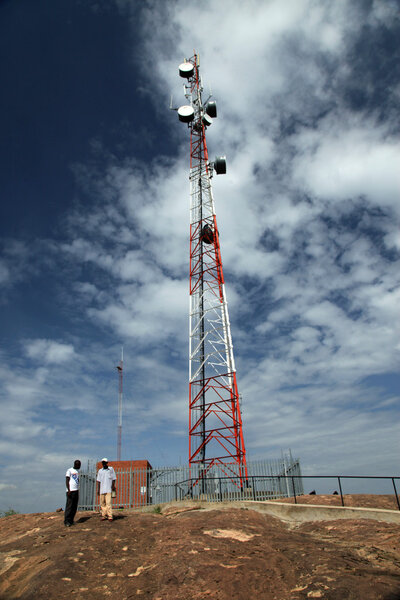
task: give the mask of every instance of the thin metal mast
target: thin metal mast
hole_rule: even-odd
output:
[[[212,117],[216,117],[216,104],[208,98],[203,104],[202,95],[203,88],[199,72],[199,57],[195,54],[179,66],[179,74],[186,79],[184,90],[188,105],[178,108],[178,118],[189,125],[190,133],[190,317],[189,334],[189,465],[199,474],[198,479],[204,489],[206,475],[214,466],[228,475],[239,476],[240,486],[247,484],[247,467],[235,366],[223,272],[218,230],[211,183],[214,168],[217,173],[225,173],[225,157],[216,158],[214,163],[210,163],[206,141],[206,128],[212,124]]]
[[[117,366],[119,383],[118,388],[118,416],[117,439],[117,461],[121,461],[122,434],[122,409],[123,387],[123,346],[121,349],[121,359],[119,365]]]

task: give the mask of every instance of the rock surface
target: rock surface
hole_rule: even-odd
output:
[[[318,521],[297,524],[284,522],[274,517],[245,508],[226,507],[222,510],[216,503],[204,509],[195,505],[188,508],[176,506],[167,507],[162,515],[152,512],[120,512],[114,522],[101,522],[98,513],[78,513],[75,526],[64,528],[62,512],[8,516],[0,519],[0,600],[21,599],[105,598],[112,596],[120,600],[142,597],[157,600],[217,599],[222,600],[298,600],[310,598],[321,598],[329,600],[400,600],[400,525],[361,519]],[[324,504],[324,496],[314,496],[313,504]],[[379,506],[379,497],[371,497],[368,501]]]

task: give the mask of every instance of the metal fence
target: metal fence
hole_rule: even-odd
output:
[[[395,480],[400,480],[400,476],[350,476],[346,475],[336,476],[329,476],[301,475],[302,479],[306,479],[310,481],[321,481],[321,480],[338,483],[339,492],[335,490],[334,495],[340,496],[340,500],[341,506],[345,506],[344,497],[345,499],[345,494],[343,490],[343,482],[346,482],[346,486],[350,482],[359,482],[364,481],[376,483],[375,482],[392,484],[394,493],[393,500],[395,500],[398,510],[400,510],[400,502]],[[294,499],[294,503],[297,503],[297,497],[294,484],[292,482],[292,493],[291,495]],[[293,477],[289,476],[287,480],[293,480]],[[347,494],[354,493],[347,489]],[[315,495],[315,491],[310,493]],[[395,508],[395,504],[393,502],[393,508]]]
[[[294,460],[290,454],[281,458],[247,462],[247,475],[243,467],[238,473],[237,465],[213,466],[204,477],[199,466],[162,467],[145,469],[133,467],[127,470],[116,469],[117,485],[117,495],[114,501],[114,506],[120,508],[131,508],[165,503],[186,498],[215,502],[252,499],[263,500],[304,494],[299,458]],[[79,510],[95,510],[99,505],[96,489],[96,469],[88,469],[80,474],[80,489]]]

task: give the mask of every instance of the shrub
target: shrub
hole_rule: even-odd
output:
[[[18,512],[11,508],[7,509],[9,510],[4,511],[0,511],[0,517],[5,517],[17,514],[19,514]]]

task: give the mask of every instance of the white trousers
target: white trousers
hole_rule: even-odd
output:
[[[112,517],[112,509],[111,496],[111,492],[108,493],[100,494],[100,503],[101,513],[103,517],[113,518]]]

